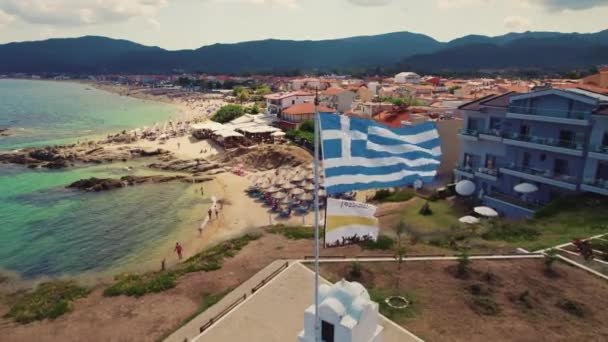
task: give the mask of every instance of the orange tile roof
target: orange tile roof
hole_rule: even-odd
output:
[[[329,88],[322,92],[324,93],[321,94],[326,95],[333,96],[341,93],[345,91],[345,89],[333,87],[331,88]]]
[[[314,114],[314,104],[312,103],[304,103],[302,104],[294,105],[290,107],[283,111],[284,114],[293,115],[299,115]],[[318,112],[331,112],[331,113],[335,112],[335,109],[323,106],[319,106],[318,110],[320,111]]]

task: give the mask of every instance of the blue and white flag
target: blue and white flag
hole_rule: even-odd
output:
[[[407,186],[418,180],[428,182],[433,181],[440,163],[441,153],[439,134],[434,123],[429,122],[418,125],[394,129],[371,120],[328,113],[320,113],[320,129],[322,142],[323,166],[325,177],[324,185],[328,194],[342,193],[358,190]]]

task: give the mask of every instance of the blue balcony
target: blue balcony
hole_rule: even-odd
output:
[[[523,200],[514,196],[512,196],[493,191],[492,193],[484,196],[484,203],[489,206],[508,217],[514,219],[523,219],[532,217],[536,211],[542,207],[542,204],[533,201]]]
[[[458,133],[462,140],[477,141],[479,140],[478,135],[479,137],[479,131],[470,129],[460,129]]]
[[[492,168],[481,167],[476,169],[474,173],[476,177],[491,181],[495,181],[494,182],[498,180],[499,168],[496,167]]]
[[[577,191],[577,178],[571,175],[556,174],[550,170],[546,170],[529,167],[522,167],[510,165],[500,168],[500,172],[506,174],[521,178],[554,186],[573,191]]]
[[[559,153],[580,157],[583,156],[584,144],[581,142],[569,141],[528,135],[524,135],[517,133],[508,132],[504,134],[504,144],[529,148],[533,149]]]
[[[503,134],[500,130],[494,129],[485,129],[479,131],[479,138],[483,140],[493,141],[497,142],[501,142],[503,138]]]
[[[608,196],[608,180],[600,179],[585,179],[582,185],[581,186],[581,190],[595,193]]]
[[[464,165],[457,165],[455,169],[454,170],[454,174],[463,177],[470,178],[474,178],[474,168]]]
[[[591,147],[590,145],[588,156],[595,159],[602,160],[608,160],[608,146],[604,145],[592,145]]]
[[[506,117],[506,118],[538,121],[554,123],[587,126],[589,125],[589,120],[591,113],[587,111],[573,111],[550,109],[515,106],[510,105]]]

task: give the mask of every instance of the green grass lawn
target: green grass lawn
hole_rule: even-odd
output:
[[[432,214],[427,216],[419,215],[419,211],[426,201],[427,200],[417,197],[416,197],[408,201],[402,213],[405,223],[409,224],[413,231],[420,234],[429,234],[440,232],[445,232],[449,231],[451,226],[460,224],[457,219],[463,215],[461,214],[446,201],[441,200],[429,203]]]

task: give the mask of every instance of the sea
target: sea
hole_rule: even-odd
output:
[[[98,193],[90,193],[66,189],[66,185],[83,178],[115,178],[130,174],[142,175],[159,173],[150,171],[141,161],[77,167],[60,170],[30,169],[16,165],[0,165],[0,273],[15,274],[23,280],[53,277],[105,274],[127,271],[146,271],[152,265],[159,266],[161,256],[171,252],[173,244],[187,233],[194,234],[209,204],[209,199],[203,198],[192,185],[177,182],[145,185]],[[0,79],[0,128],[9,128],[11,136],[0,138],[0,150],[11,150],[23,147],[65,144],[92,139],[111,133],[149,125],[176,117],[179,111],[173,105],[129,98],[94,89],[84,84],[74,83]]]

